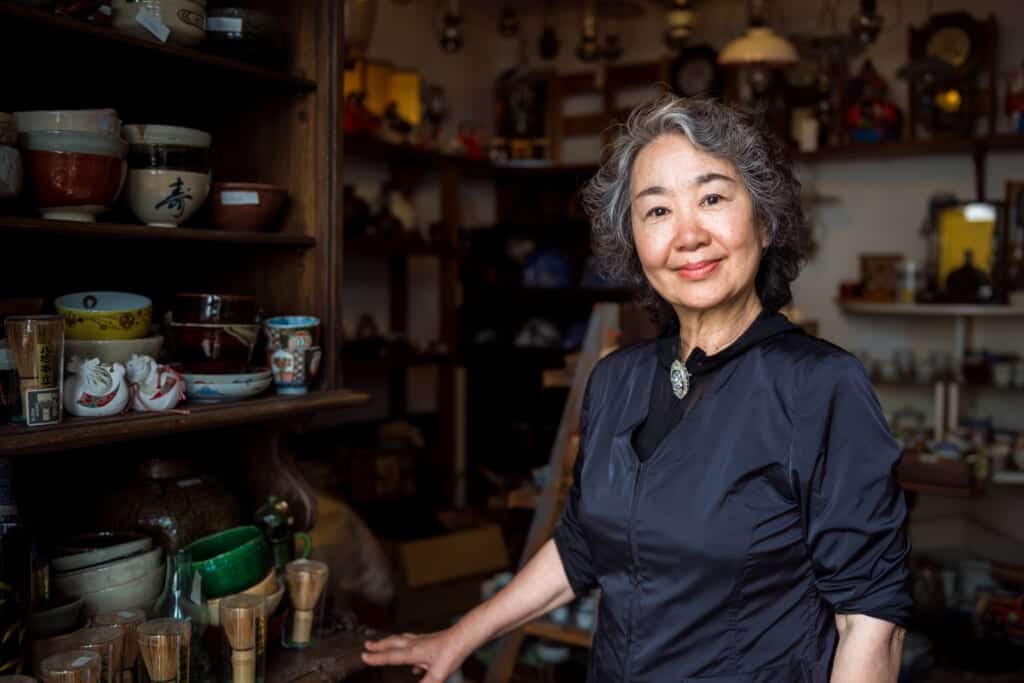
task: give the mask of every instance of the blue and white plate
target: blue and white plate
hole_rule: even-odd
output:
[[[271,370],[262,370],[257,372],[234,374],[184,374],[186,382],[186,394],[189,401],[204,403],[216,403],[242,400],[256,396],[267,390],[273,381]]]

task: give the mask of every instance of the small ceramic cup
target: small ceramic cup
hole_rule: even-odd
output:
[[[268,363],[272,372],[278,394],[289,395],[298,395],[307,393],[310,387],[315,385],[319,375],[322,358],[322,349],[318,346],[291,350],[287,349],[268,349]]]

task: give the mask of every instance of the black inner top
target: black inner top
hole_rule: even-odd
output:
[[[792,328],[789,322],[783,315],[763,310],[760,314],[741,336],[731,344],[712,356],[708,356],[698,347],[693,350],[684,363],[690,375],[690,385],[688,393],[680,400],[673,392],[670,381],[670,366],[679,356],[680,341],[678,333],[657,338],[656,345],[657,361],[648,414],[644,421],[633,433],[632,444],[637,455],[642,462],[650,458],[661,443],[696,403],[716,373],[723,365],[766,338]]]

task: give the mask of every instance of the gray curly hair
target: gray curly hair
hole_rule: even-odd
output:
[[[658,136],[665,134],[683,134],[696,148],[732,163],[751,197],[755,220],[768,231],[770,241],[755,279],[756,290],[763,306],[774,312],[792,300],[790,285],[797,276],[808,254],[809,230],[800,200],[801,186],[782,147],[756,115],[712,100],[682,98],[665,94],[654,101],[637,107],[619,129],[619,135],[610,146],[608,156],[597,173],[581,191],[582,204],[591,221],[592,249],[607,277],[613,281],[636,289],[639,298],[665,333],[674,330],[679,321],[672,309],[651,286],[644,275],[633,239],[630,189],[633,164],[640,151]]]

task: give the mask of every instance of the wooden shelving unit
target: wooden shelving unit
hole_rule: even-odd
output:
[[[795,151],[791,154],[796,161],[811,163],[833,161],[882,160],[944,155],[956,155],[1016,151],[1024,151],[1024,135],[1005,134],[967,139],[912,140],[875,143],[852,144],[841,147],[824,148],[814,152],[806,153]]]
[[[837,305],[846,313],[855,314],[876,315],[913,316],[963,317],[1024,317],[1024,307],[1016,307],[1007,305],[953,304],[913,304],[846,301],[837,301]]]
[[[325,410],[339,409],[362,404],[369,398],[366,394],[340,389],[312,392],[304,396],[290,397],[269,396],[235,403],[221,404],[187,404],[180,410],[156,413],[139,413],[103,418],[82,418],[68,417],[60,424],[29,429],[18,425],[6,425],[0,428],[0,457],[37,455],[47,453],[62,452],[115,443],[153,438],[174,434],[283,420]]]
[[[199,69],[213,69],[223,77],[236,77],[284,90],[311,91],[317,89],[317,80],[292,73],[252,65],[206,53],[199,50],[143,40],[117,32],[108,27],[94,25],[69,17],[57,15],[15,3],[9,0],[3,0],[0,4],[0,21],[13,29],[37,35],[44,33],[49,37],[57,35],[64,40],[117,49],[120,53],[148,61],[162,61],[178,67],[185,65]]]
[[[68,417],[59,425],[30,428],[18,425],[0,426],[0,457],[15,457],[15,466],[29,473],[14,482],[26,499],[43,499],[50,480],[77,466],[88,469],[63,510],[75,509],[74,518],[55,509],[37,512],[33,528],[59,534],[90,524],[97,493],[112,477],[131,475],[133,463],[123,472],[107,464],[114,457],[134,458],[191,456],[214,469],[221,458],[244,463],[230,483],[255,501],[275,492],[287,498],[302,525],[315,521],[315,496],[306,483],[287,468],[290,457],[283,435],[317,417],[367,402],[368,396],[340,387],[341,158],[343,25],[341,4],[328,0],[283,3],[254,0],[278,18],[287,39],[287,68],[267,68],[186,48],[137,39],[109,28],[0,0],[0,63],[14,65],[5,72],[3,110],[113,108],[126,124],[157,123],[197,128],[211,133],[210,164],[217,180],[272,183],[288,189],[288,199],[273,233],[233,233],[206,228],[204,208],[193,218],[196,225],[167,230],[135,224],[121,203],[95,224],[37,219],[27,192],[0,215],[0,242],[5,256],[0,299],[50,300],[69,292],[103,289],[141,293],[155,301],[154,320],[159,320],[176,291],[201,291],[255,296],[265,314],[307,314],[321,318],[322,383],[301,398],[272,394],[239,403],[211,405],[183,403],[177,411],[89,419]],[[73,463],[58,454],[74,451]],[[108,447],[131,442],[129,448]]]
[[[105,222],[86,223],[69,221],[57,221],[21,216],[0,216],[0,236],[7,237],[67,238],[76,240],[123,240],[168,243],[194,243],[262,247],[284,247],[306,249],[315,247],[318,239],[312,235],[272,232],[229,232],[219,230],[183,227],[179,228],[166,228]]]

